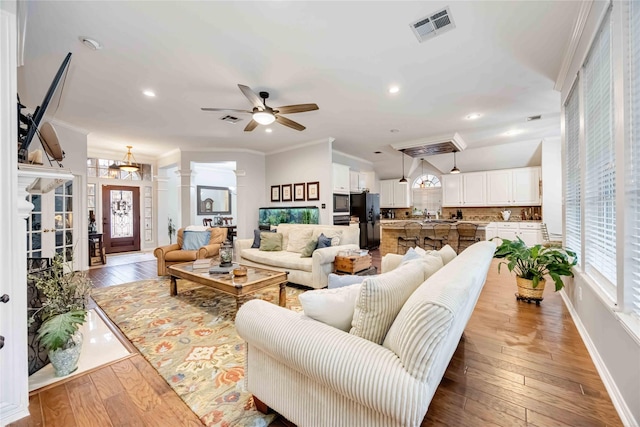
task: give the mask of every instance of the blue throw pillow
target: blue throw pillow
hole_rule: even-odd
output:
[[[414,250],[414,248],[409,248],[402,258],[401,263],[404,263],[411,260],[417,259],[421,259],[423,257],[419,253]]]
[[[351,285],[354,284],[358,284],[362,283],[365,277],[354,275],[338,275],[331,272],[328,277],[328,289],[333,289]]]
[[[277,231],[276,229],[270,230],[266,230],[254,229],[254,239],[251,248],[260,248],[260,241],[261,243],[260,233],[264,231],[276,232]]]
[[[322,232],[318,238],[318,243],[316,248],[319,249],[329,247],[331,247],[331,239],[327,237],[326,237]]]
[[[183,231],[183,241],[182,250],[198,250],[199,248],[208,244],[210,239],[210,231]]]

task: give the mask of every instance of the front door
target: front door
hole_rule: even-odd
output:
[[[140,251],[140,207],[139,188],[135,187],[121,186],[103,186],[102,192],[103,206],[103,241],[106,253],[115,253],[129,251]]]

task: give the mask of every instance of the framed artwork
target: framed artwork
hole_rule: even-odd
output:
[[[282,201],[292,201],[292,185],[290,184],[286,184],[282,185]]]
[[[294,194],[294,201],[304,201],[305,199],[305,184],[303,183],[295,183],[297,184],[293,184]]]
[[[308,201],[319,200],[319,182],[309,182],[306,184],[307,194],[307,199]]]
[[[280,185],[273,185],[275,186],[271,186],[271,202],[278,202],[281,200],[280,193]]]

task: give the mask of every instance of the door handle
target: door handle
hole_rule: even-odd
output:
[[[9,295],[5,294],[3,294],[0,298],[0,302],[5,303],[7,303],[10,299]]]

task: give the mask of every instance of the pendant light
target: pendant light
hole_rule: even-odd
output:
[[[452,174],[459,174],[460,172],[456,165],[456,151],[453,151],[454,159],[454,165],[451,171],[449,172]]]
[[[127,146],[128,150],[124,157],[122,161],[124,164],[117,165],[114,161],[109,167],[110,170],[114,170],[117,173],[118,170],[122,170],[128,172],[136,172],[140,170],[140,166],[137,162],[131,151],[132,146]]]
[[[419,187],[421,188],[425,188],[424,177],[423,160],[425,159],[421,158],[421,181]]]
[[[401,183],[407,183],[407,180],[404,175],[404,150],[401,150],[402,162],[402,178],[398,181]]]

